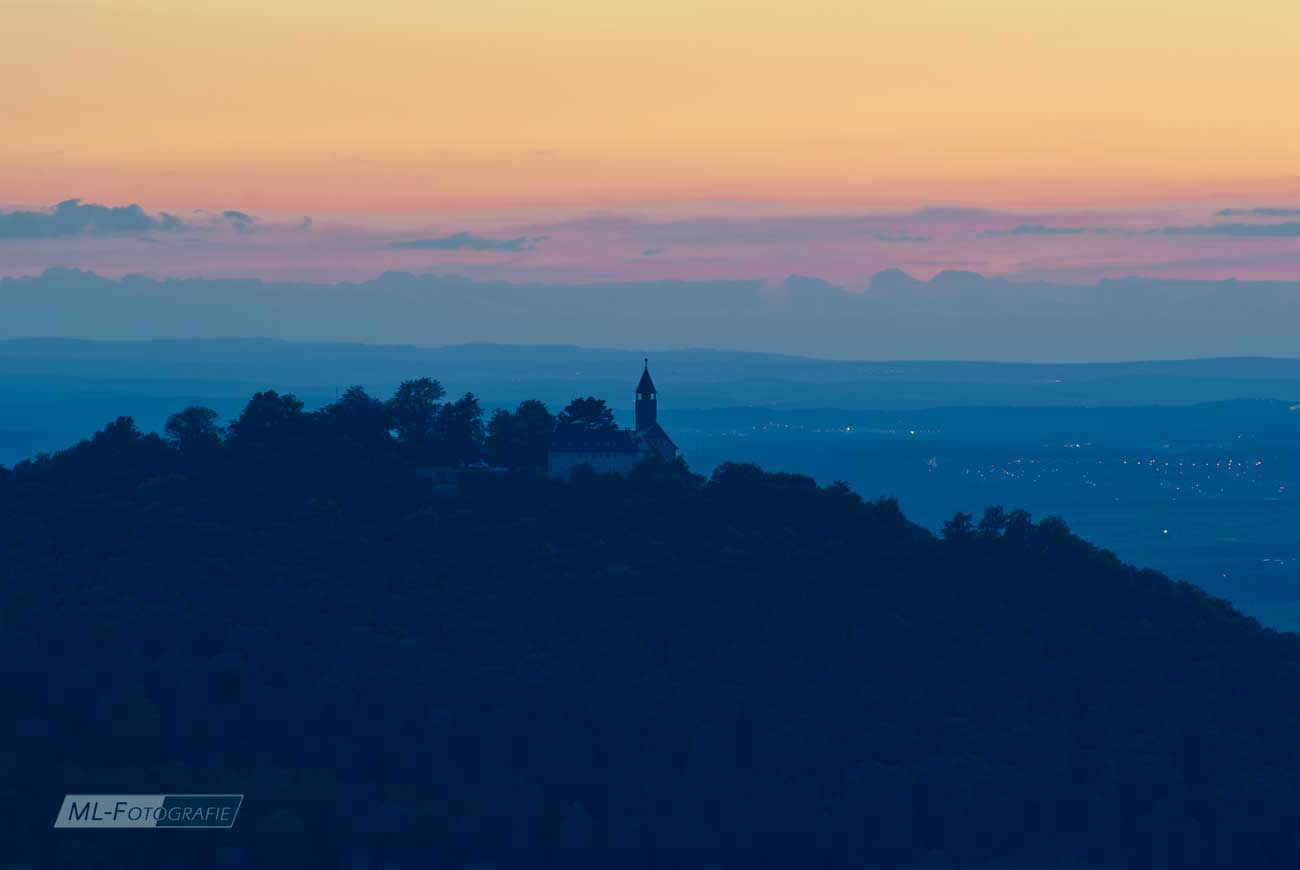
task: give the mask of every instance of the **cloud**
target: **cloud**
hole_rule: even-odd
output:
[[[703,215],[675,208],[642,214],[594,213],[573,221],[571,213],[525,220],[515,211],[504,211],[491,223],[393,225],[386,219],[350,224],[338,217],[310,230],[303,213],[273,216],[242,211],[233,199],[210,210],[177,211],[185,223],[179,232],[161,232],[153,226],[166,220],[155,210],[125,216],[150,228],[107,235],[72,235],[24,245],[0,242],[0,273],[32,274],[53,264],[72,264],[113,274],[227,275],[236,264],[240,273],[265,279],[360,280],[384,270],[432,262],[478,280],[557,281],[752,279],[770,282],[790,274],[819,274],[848,286],[862,286],[873,272],[896,266],[926,278],[938,268],[968,268],[987,274],[1070,281],[1140,274],[1149,266],[1161,276],[1294,279],[1294,263],[1277,260],[1277,253],[1300,255],[1300,234],[1294,226],[1270,227],[1300,218],[1215,218],[1207,207],[1149,211],[1032,211],[890,210],[854,212],[762,211],[748,205],[709,206],[722,212]],[[27,208],[48,224],[55,210],[0,203],[0,213]],[[330,257],[321,256],[319,233],[327,233]],[[76,202],[82,215],[96,211]],[[77,229],[99,232],[100,223]],[[138,241],[149,236],[162,244]]]
[[[59,203],[49,211],[22,211],[0,212],[0,240],[35,239],[90,235],[181,230],[185,224],[176,216],[163,212],[156,216],[148,214],[137,204],[111,207],[93,204],[83,205],[79,199],[70,199]]]
[[[1086,233],[1090,231],[1087,227],[1057,227],[1033,224],[1024,224],[1016,227],[1010,232],[1014,235],[1032,235],[1041,236],[1064,235],[1072,235]]]
[[[602,211],[581,217],[532,225],[531,231],[564,231],[565,245],[582,238],[594,245],[611,246],[626,244],[644,248],[664,248],[676,251],[689,248],[719,249],[725,246],[782,247],[789,251],[800,245],[818,246],[818,256],[834,245],[852,246],[856,258],[880,257],[880,247],[862,243],[913,244],[919,249],[930,243],[966,244],[975,239],[1021,236],[1079,236],[1080,242],[1093,235],[1139,232],[1162,223],[1176,221],[1175,212],[1034,211],[1030,212],[938,207],[919,209],[772,215],[746,213],[681,217]],[[907,257],[900,251],[889,256]]]
[[[1300,217],[1300,209],[1269,207],[1259,207],[1257,208],[1242,209],[1226,208],[1219,211],[1215,214],[1222,217],[1233,216],[1280,217]]]
[[[221,213],[222,217],[226,219],[236,232],[241,234],[255,232],[255,218],[243,212],[235,210],[226,210]]]
[[[927,221],[947,229],[966,217],[967,213],[949,210],[924,210],[907,212],[843,213],[772,216],[707,216],[671,218],[607,211],[593,212],[585,216],[538,225],[533,229],[563,230],[567,238],[601,236],[602,242],[622,240],[654,248],[820,244],[841,241],[856,245],[866,238],[883,242],[924,242],[933,239],[925,230]]]
[[[512,239],[491,239],[463,232],[439,238],[391,242],[388,247],[395,249],[410,249],[456,251],[463,250],[476,251],[523,252],[535,249],[537,243],[546,240],[545,235],[531,238],[524,236]]]
[[[1300,237],[1300,221],[1265,224],[1251,224],[1235,223],[1194,226],[1171,226],[1154,231],[1169,236],[1189,235],[1208,236],[1278,238],[1291,237]]]

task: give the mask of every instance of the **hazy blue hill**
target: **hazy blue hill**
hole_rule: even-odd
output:
[[[699,349],[654,351],[655,370],[673,387],[674,403],[681,408],[752,404],[778,407],[913,408],[936,405],[1177,404],[1245,398],[1295,399],[1300,396],[1300,358],[1193,359],[1128,363],[1048,364],[941,361],[849,362],[785,355]],[[414,371],[435,368],[451,378],[490,378],[478,389],[514,384],[516,390],[540,385],[554,388],[593,383],[623,384],[627,371],[638,370],[642,351],[551,345],[469,344],[429,347],[244,339],[123,341],[32,339],[0,341],[0,375],[8,389],[18,389],[26,378],[62,378],[152,386],[203,382],[230,391],[238,384],[274,382],[303,387],[332,387],[340,383],[394,383]]]
[[[654,353],[651,365],[662,394],[661,418],[691,463],[705,469],[731,459],[751,460],[769,468],[812,475],[823,483],[844,479],[862,494],[897,496],[912,517],[933,529],[956,510],[977,511],[989,503],[1020,504],[1036,512],[1062,513],[1087,536],[1126,557],[1210,589],[1272,625],[1300,629],[1300,412],[1289,410],[1300,397],[1300,360],[1247,358],[1068,365],[931,362],[852,363],[779,355],[690,349]],[[477,344],[432,348],[250,339],[140,342],[33,340],[0,342],[0,466],[66,446],[121,414],[130,414],[145,431],[159,430],[167,415],[189,404],[208,405],[224,420],[234,417],[252,392],[272,386],[294,392],[310,407],[320,407],[353,383],[386,397],[402,378],[436,376],[455,394],[472,389],[488,409],[538,397],[556,409],[577,395],[600,395],[628,425],[642,353],[628,350]]]
[[[8,867],[449,868],[881,867],[908,870],[1131,870],[1149,867],[1292,868],[1300,849],[1300,637],[1270,631],[1192,586],[1132,567],[1074,535],[1061,520],[1003,511],[952,521],[938,537],[911,523],[892,500],[864,500],[846,488],[730,463],[703,479],[679,464],[645,464],[627,479],[581,473],[563,483],[526,469],[469,475],[457,493],[436,496],[411,465],[415,444],[392,437],[368,398],[355,393],[317,414],[275,395],[255,397],[228,438],[193,426],[168,443],[120,418],[74,448],[0,474],[0,660],[5,661],[7,714],[0,718],[0,773],[0,838]],[[219,836],[49,837],[50,813],[64,794],[165,789],[245,793],[237,825]]]

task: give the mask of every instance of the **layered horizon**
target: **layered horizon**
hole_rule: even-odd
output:
[[[1249,204],[1113,210],[1008,210],[939,206],[892,210],[818,211],[787,207],[723,204],[614,210],[541,210],[451,211],[422,215],[295,215],[259,213],[226,201],[211,207],[147,208],[137,203],[102,203],[73,198],[48,205],[0,205],[0,276],[34,275],[52,267],[82,268],[111,276],[251,278],[303,281],[357,281],[388,271],[461,275],[481,280],[591,282],[653,280],[780,279],[792,274],[812,274],[845,286],[865,286],[875,273],[896,268],[925,279],[952,269],[1018,280],[1076,283],[1131,276],[1188,279],[1292,280],[1300,275],[1300,207]]]
[[[688,347],[800,355],[839,360],[955,360],[1015,362],[1106,362],[1217,357],[1293,357],[1300,324],[1300,282],[1129,278],[1084,284],[1013,280],[950,269],[922,281],[898,269],[878,272],[866,286],[849,287],[801,274],[778,280],[508,281],[390,271],[360,282],[265,281],[258,279],[156,279],[136,274],[115,279],[87,271],[59,268],[35,276],[0,278],[6,316],[0,320],[0,338],[174,339],[251,337],[433,346],[473,343],[586,346],[645,351]]]

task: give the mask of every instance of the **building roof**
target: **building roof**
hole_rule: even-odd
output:
[[[553,435],[551,450],[555,452],[640,452],[632,431],[621,429],[600,431],[556,431]]]
[[[661,440],[665,441],[675,449],[677,449],[675,444],[663,428],[657,422],[635,432],[635,437],[646,441],[657,440]]]
[[[636,394],[645,394],[657,392],[652,380],[648,371],[648,358],[645,362],[645,368],[642,376],[636,390]]]

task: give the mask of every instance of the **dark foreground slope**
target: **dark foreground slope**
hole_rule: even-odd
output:
[[[6,709],[0,727],[0,864],[17,867],[619,867],[1141,868],[1171,866],[1291,867],[1300,851],[1300,638],[1269,632],[1193,588],[1121,564],[1049,520],[1033,526],[1021,517],[937,539],[909,523],[891,502],[865,503],[844,488],[727,465],[706,482],[678,467],[644,467],[631,480],[585,477],[564,485],[521,472],[470,480],[457,498],[435,501],[393,454],[322,426],[185,453],[120,421],[76,449],[0,474],[0,651]],[[247,796],[234,830],[221,832],[51,831],[59,800],[66,793],[242,792]]]

